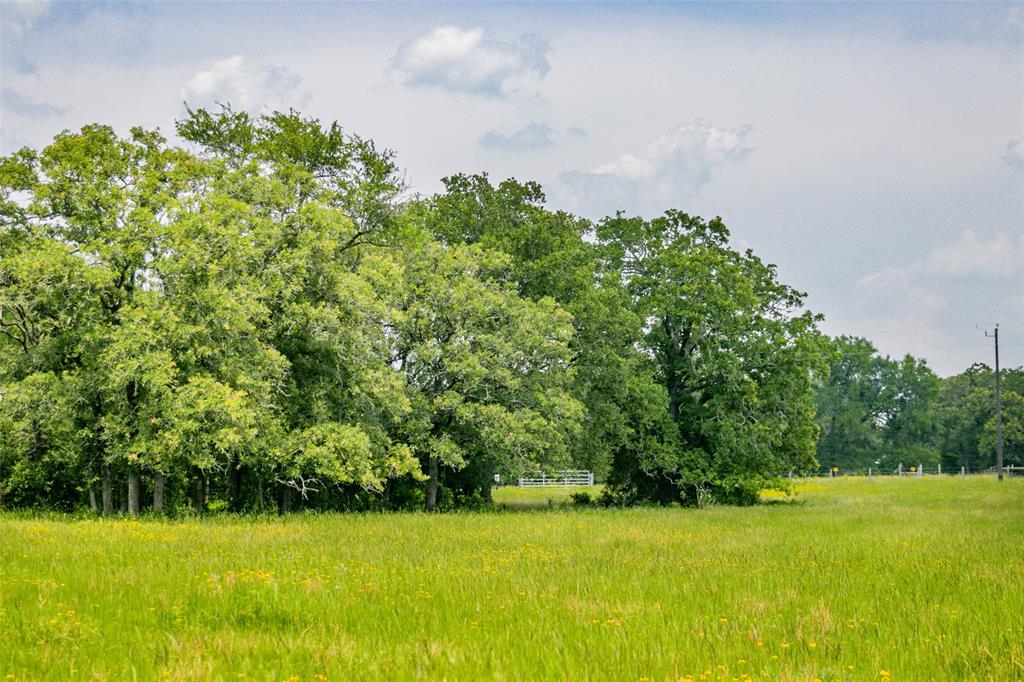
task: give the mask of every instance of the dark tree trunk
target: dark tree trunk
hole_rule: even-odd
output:
[[[265,509],[264,490],[264,483],[262,477],[257,477],[257,508],[261,514]]]
[[[493,488],[493,473],[484,482],[482,486],[481,493],[482,498],[488,505],[493,503],[493,496],[492,492]]]
[[[229,502],[231,510],[236,511],[240,511],[242,506],[241,494],[242,482],[242,471],[236,462],[232,462],[229,471],[229,478],[228,482],[229,492]]]
[[[166,478],[163,473],[157,472],[154,476],[153,510],[153,511],[159,514],[163,512],[165,494]]]
[[[89,502],[91,511],[95,514],[99,514],[99,508],[98,504],[94,485],[90,483],[88,492],[89,494]]]
[[[688,355],[693,331],[688,327],[684,327],[681,334],[677,337],[673,322],[669,317],[663,317],[661,321],[662,327],[666,340],[661,350],[661,361],[664,374],[665,385],[668,392],[670,401],[669,405],[670,415],[673,421],[679,422],[680,418],[684,388],[685,377],[681,365],[684,358]]]
[[[113,514],[113,487],[109,465],[104,462],[101,467],[102,503],[103,510],[102,512],[104,516],[109,516]]]
[[[427,512],[434,512],[436,505],[437,495],[439,484],[439,462],[437,456],[431,455],[428,460],[428,474],[429,478],[427,484],[425,507]]]
[[[197,476],[193,483],[192,498],[193,509],[198,513],[203,513],[206,509],[205,477]]]
[[[681,393],[681,389],[677,383],[671,382],[669,385],[669,395],[670,401],[669,406],[671,419],[675,422],[679,422],[680,418]]]
[[[290,512],[292,503],[291,494],[291,489],[286,486],[282,486],[280,490],[278,505],[279,514],[284,515]]]
[[[127,505],[127,511],[132,516],[138,516],[140,508],[140,476],[137,467],[130,467],[128,474]]]

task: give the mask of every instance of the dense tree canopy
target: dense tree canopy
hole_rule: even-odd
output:
[[[708,221],[671,210],[663,216],[650,221],[619,216],[604,220],[598,228],[598,239],[612,252],[643,323],[641,346],[655,364],[654,377],[668,396],[668,414],[675,427],[667,436],[669,446],[653,450],[654,458],[638,457],[638,472],[661,481],[660,498],[670,498],[681,492],[684,500],[696,500],[699,490],[710,490],[718,498],[751,503],[761,487],[778,484],[777,478],[791,470],[806,471],[814,466],[815,427],[812,381],[825,372],[822,336],[815,330],[818,317],[801,309],[804,295],[778,281],[774,267],[764,263],[749,250],[742,253],[730,248],[728,231],[719,219]],[[615,481],[623,486],[643,489],[650,485],[632,478]]]
[[[817,454],[819,461],[829,467],[838,467],[841,471],[894,470],[901,461],[908,466],[920,464],[936,465],[938,461],[936,442],[938,424],[933,407],[940,381],[922,361],[909,356],[896,360],[878,355],[874,346],[867,339],[842,337],[833,342],[836,359],[827,380],[817,394],[817,408],[821,434]]]
[[[477,175],[452,175],[436,197],[406,197],[395,157],[367,140],[292,112],[256,116],[224,109],[192,111],[177,125],[178,145],[152,131],[133,129],[124,138],[102,124],[59,134],[43,151],[24,149],[0,160],[0,503],[6,506],[90,507],[100,513],[203,509],[446,507],[487,500],[494,478],[571,468],[589,468],[608,483],[608,502],[753,502],[763,487],[785,487],[784,474],[834,464],[850,469],[905,459],[986,465],[992,447],[991,372],[982,366],[942,382],[919,360],[880,358],[864,339],[826,340],[801,293],[780,282],[774,267],[731,247],[725,224],[672,211],[654,219],[617,215],[596,223],[547,207],[540,185]],[[1020,371],[1006,380],[1007,454],[1016,457],[1024,445]]]
[[[996,462],[995,447],[995,379],[993,370],[985,364],[975,364],[962,373],[945,379],[933,406],[940,425],[937,442],[944,466],[965,468],[969,470],[983,470],[994,466]],[[1021,410],[1022,398],[1024,394],[1024,368],[1002,369],[1002,384],[1004,447],[1005,464],[1024,465],[1024,415]]]
[[[570,314],[574,332],[569,342],[572,354],[572,393],[584,406],[581,427],[569,445],[571,462],[576,466],[593,470],[601,479],[607,475],[616,452],[642,453],[649,444],[636,429],[665,411],[660,402],[640,399],[655,388],[648,360],[636,347],[642,335],[641,321],[607,248],[594,243],[591,223],[564,212],[551,212],[544,208],[545,197],[537,184],[507,180],[493,187],[486,175],[445,178],[446,192],[432,199],[425,214],[430,232],[444,244],[477,244],[509,255],[512,275],[521,296],[533,300],[552,299]],[[653,412],[629,418],[628,413],[647,409]]]
[[[816,457],[822,466],[839,468],[840,472],[893,472],[900,466],[944,467],[948,471],[981,471],[995,466],[995,385],[993,370],[980,363],[957,375],[940,380],[922,360],[907,356],[899,360],[880,355],[867,339],[843,337],[833,340],[834,360],[828,378],[817,391],[817,418],[821,431]],[[1003,370],[1003,415],[1006,464],[1024,461],[1019,435],[1022,424],[1018,406],[1024,382],[1024,369]]]

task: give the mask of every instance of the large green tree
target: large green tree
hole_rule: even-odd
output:
[[[582,409],[571,395],[570,343],[573,333],[569,315],[548,297],[535,301],[520,298],[508,274],[509,262],[505,255],[475,246],[458,245],[447,248],[427,240],[397,259],[385,254],[366,261],[361,271],[388,304],[382,324],[388,338],[391,363],[404,378],[411,409],[401,428],[402,436],[423,459],[427,485],[425,504],[428,511],[436,508],[442,473],[471,466],[481,474],[479,481],[485,495],[490,490],[491,474],[521,475],[537,469],[565,466],[571,437],[576,433]]]
[[[292,113],[256,118],[222,109],[219,113],[194,112],[178,130],[197,146],[196,154],[173,148],[155,133],[137,130],[123,140],[101,125],[61,135],[39,155],[25,150],[2,160],[4,257],[0,265],[4,392],[16,396],[22,381],[53,392],[74,411],[76,444],[72,449],[82,462],[84,486],[97,469],[103,482],[104,512],[112,511],[114,477],[128,481],[122,504],[133,514],[139,510],[143,473],[153,473],[153,500],[159,507],[167,475],[196,486],[200,505],[214,476],[237,501],[245,475],[253,477],[261,494],[264,481],[306,494],[322,485],[348,483],[379,490],[387,478],[416,469],[409,450],[389,440],[386,429],[407,408],[400,379],[389,369],[383,331],[372,327],[375,297],[355,271],[361,250],[395,226],[393,200],[400,188],[390,155],[375,152],[373,145]],[[0,404],[7,432],[35,441],[31,453],[49,446],[26,430],[13,399]],[[8,451],[30,452],[14,438]],[[46,371],[55,379],[41,382],[35,376]]]
[[[720,499],[746,503],[755,501],[759,488],[781,484],[778,477],[788,471],[812,469],[818,429],[814,421],[813,381],[826,372],[823,337],[815,330],[819,317],[803,310],[803,294],[780,282],[774,268],[749,251],[739,252],[729,246],[729,232],[719,218],[707,221],[675,210],[651,221],[619,215],[602,221],[597,232],[601,244],[615,251],[618,265],[644,324],[643,347],[656,364],[656,376],[667,395],[667,411],[678,432],[675,448],[661,448],[613,481],[625,490],[647,487],[658,499],[680,499],[695,504],[703,490]],[[636,475],[659,483],[654,488]]]
[[[1,303],[7,331],[20,336],[21,355],[38,357],[34,367],[23,361],[6,364],[5,382],[31,381],[42,364],[57,375],[59,389],[77,409],[77,423],[82,455],[90,471],[99,470],[103,483],[103,511],[112,511],[111,467],[125,472],[128,482],[127,506],[132,513],[138,510],[139,482],[134,440],[139,436],[146,395],[145,359],[139,358],[134,370],[107,365],[135,331],[127,321],[147,297],[154,258],[159,258],[161,230],[178,194],[193,187],[188,154],[169,148],[158,134],[134,128],[127,138],[118,138],[110,127],[92,125],[77,133],[63,132],[39,155],[26,149],[4,159],[0,180],[4,194],[4,255]],[[58,284],[49,295],[59,306],[44,303],[46,284]],[[27,309],[19,299],[28,294],[39,304]]]
[[[509,255],[510,275],[521,296],[534,300],[551,298],[571,314],[574,333],[570,342],[573,369],[571,394],[585,406],[581,431],[568,447],[572,466],[593,471],[601,481],[607,476],[614,458],[631,459],[655,445],[649,433],[650,424],[657,421],[665,409],[653,395],[658,391],[649,359],[638,350],[642,325],[609,246],[596,243],[591,222],[565,212],[547,210],[543,191],[537,183],[508,179],[494,185],[486,175],[455,175],[444,180],[445,192],[430,199],[422,215],[427,229],[445,244],[477,244]]]

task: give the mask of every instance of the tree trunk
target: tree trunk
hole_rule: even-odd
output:
[[[435,511],[439,481],[439,462],[437,456],[431,455],[428,460],[428,480],[426,494],[426,511],[431,512]]]
[[[137,468],[133,466],[129,468],[128,479],[127,503],[128,513],[132,516],[138,516],[140,508],[140,476]]]
[[[193,485],[192,499],[193,509],[198,513],[202,513],[206,510],[205,499],[205,494],[204,477],[198,477],[194,480]]]
[[[279,497],[279,514],[284,515],[290,512],[291,508],[291,489],[286,486],[282,486]]]
[[[229,491],[229,503],[231,511],[241,511],[241,505],[242,470],[235,461],[230,464],[228,485]]]
[[[153,510],[157,514],[163,513],[166,479],[163,473],[157,472],[154,476]]]
[[[108,516],[113,515],[113,486],[110,473],[109,464],[104,462],[101,466],[102,495],[103,515]]]
[[[257,478],[257,508],[261,514],[265,509],[264,490],[264,484],[263,479],[261,476]]]
[[[674,371],[673,371],[671,380],[667,383],[667,387],[669,395],[669,404],[670,416],[673,422],[680,423],[685,391],[685,386],[680,376]]]
[[[89,502],[91,511],[95,514],[99,513],[99,509],[94,485],[90,483],[88,492],[89,494]]]

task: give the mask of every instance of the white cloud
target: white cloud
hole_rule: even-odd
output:
[[[545,38],[532,34],[522,34],[514,44],[486,38],[482,28],[462,29],[456,26],[439,26],[401,46],[393,58],[392,68],[401,75],[405,85],[436,87],[455,92],[500,97],[517,94],[534,95],[539,84],[550,68],[547,58],[549,46]]]
[[[1020,138],[1010,141],[1007,145],[1002,158],[1008,163],[1019,168],[1024,169],[1024,138]]]
[[[0,88],[0,103],[3,109],[25,118],[36,119],[43,119],[55,117],[66,113],[67,108],[44,101],[38,101],[26,94],[13,88]]]
[[[131,125],[159,126],[173,136],[173,117],[180,114],[180,88],[195,73],[230,55],[245,55],[244,69],[256,72],[267,62],[286,66],[303,77],[294,93],[315,92],[306,112],[327,122],[339,118],[346,127],[397,150],[412,187],[426,194],[441,189],[439,177],[486,167],[495,176],[543,180],[552,202],[563,198],[559,171],[587,172],[620,159],[624,151],[644,159],[648,143],[678,124],[699,117],[726,128],[755,123],[743,146],[757,147],[741,163],[731,158],[714,167],[696,195],[662,201],[640,183],[609,175],[612,190],[637,189],[606,201],[597,188],[576,206],[586,213],[641,206],[648,216],[669,204],[705,216],[719,215],[764,258],[779,265],[782,279],[811,294],[812,308],[850,321],[850,332],[929,325],[875,322],[890,310],[884,298],[863,309],[857,304],[858,278],[889,265],[905,267],[972,227],[986,244],[994,234],[1021,234],[1021,169],[1000,159],[1009,141],[1021,138],[1021,48],[938,35],[908,40],[900,19],[904,10],[841,7],[800,17],[782,8],[752,17],[726,9],[701,17],[658,4],[638,13],[633,5],[606,4],[571,13],[562,5],[420,5],[394,10],[380,4],[359,12],[346,5],[322,2],[298,12],[285,3],[265,5],[265,11],[237,13],[229,36],[224,29],[224,5],[211,4],[57,4],[17,36],[3,26],[0,84],[30,96],[32,101],[69,107],[60,117],[20,116],[5,110],[0,125],[0,150],[46,145],[57,131],[99,121],[126,133]],[[444,25],[483,29],[478,44],[484,52],[490,38],[518,45],[518,36],[533,31],[550,40],[549,69],[539,82],[544,100],[450,94],[443,86],[381,87],[399,46]],[[934,324],[1017,319],[1024,309],[1006,294],[1024,280],[941,277],[919,270],[914,282],[949,302]],[[510,135],[529,121],[545,122],[556,130],[553,146],[525,154],[483,149],[476,144],[488,129]],[[967,15],[1021,15],[1021,5],[982,5],[915,4],[915,14],[951,17],[943,24],[956,30]],[[975,349],[950,351],[949,371],[970,365]],[[569,137],[570,124],[587,128],[589,141]],[[1024,346],[1006,362],[1024,365]],[[951,346],[964,341],[944,338],[933,346]],[[388,75],[405,80],[410,74],[391,68]],[[1014,145],[1011,157],[1019,162],[1024,148]],[[0,13],[19,8],[0,0]]]
[[[969,311],[959,311],[962,319],[969,319],[980,314],[989,314],[976,292],[986,291],[986,281],[996,280],[1019,279],[1024,265],[1024,239],[1016,240],[1001,233],[988,238],[979,237],[973,230],[965,230],[958,238],[903,266],[888,266],[860,278],[857,283],[856,294],[847,305],[877,314],[882,311],[896,327],[899,320],[932,321],[937,313],[950,310],[949,297],[955,302],[969,300],[976,306]]]
[[[858,296],[860,305],[870,309],[883,310],[898,317],[926,319],[948,307],[946,300],[923,285],[915,274],[913,268],[901,268],[888,266],[881,270],[862,277],[858,282]]]
[[[1016,242],[1005,234],[997,234],[987,241],[980,238],[971,230],[965,230],[957,240],[932,251],[922,263],[923,271],[929,274],[958,279],[976,277],[980,278],[1001,279],[1011,277],[1024,266],[1024,239]]]
[[[31,29],[33,25],[50,11],[52,4],[50,0],[4,0],[0,5],[0,27],[15,34]]]
[[[645,151],[637,156],[627,152],[614,161],[598,165],[587,171],[567,171],[560,175],[571,196],[570,201],[577,208],[590,212],[594,209],[606,212],[618,210],[660,212],[694,195],[710,181],[715,168],[742,160],[752,149],[744,145],[752,129],[749,125],[731,129],[721,128],[700,119],[681,124],[649,143]]]
[[[480,146],[491,149],[509,151],[530,151],[552,146],[555,142],[553,136],[555,132],[551,127],[543,123],[531,122],[523,128],[508,134],[493,130],[486,133],[479,141]]]
[[[310,95],[300,91],[301,77],[281,66],[269,65],[258,68],[248,67],[243,56],[235,55],[212,63],[207,67],[193,74],[180,88],[180,96],[191,108],[209,107],[219,103],[230,104],[237,109],[253,112],[264,110],[284,110],[290,107],[300,108],[309,102]]]

